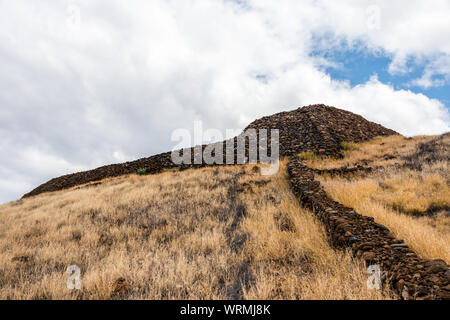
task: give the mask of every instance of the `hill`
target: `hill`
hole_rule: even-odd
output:
[[[349,112],[316,104],[253,121],[247,128],[280,128],[280,171],[274,176],[262,176],[259,171],[261,164],[210,166],[205,165],[177,166],[171,163],[169,153],[56,178],[39,187],[22,199],[0,207],[0,298],[25,299],[396,299],[450,299],[450,244],[448,159],[449,135],[406,138]],[[70,291],[66,286],[66,269],[70,264],[81,267],[82,289]],[[382,290],[371,290],[367,286],[366,268],[370,265],[380,266]],[[146,168],[149,175],[136,175],[138,168]]]
[[[283,112],[267,117],[262,118],[251,123],[244,131],[248,129],[280,129],[280,156],[290,156],[307,150],[326,155],[339,154],[343,141],[360,142],[378,136],[397,134],[393,130],[387,129],[377,124],[367,121],[362,117],[353,113],[335,108],[322,105],[313,105],[287,112]],[[125,163],[104,166],[93,170],[67,175],[52,179],[23,196],[26,197],[59,190],[111,177],[135,173],[140,169],[144,169],[147,174],[159,173],[166,169],[178,167],[182,169],[205,166],[195,164],[178,166],[172,162],[170,151],[161,154]],[[192,159],[195,151],[192,147]],[[268,143],[270,147],[270,138]]]

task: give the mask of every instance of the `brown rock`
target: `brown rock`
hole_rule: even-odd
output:
[[[374,252],[370,252],[371,251],[367,252],[364,252],[362,256],[362,258],[366,261],[371,261],[375,259],[376,255]]]
[[[433,275],[429,277],[428,276],[428,280],[434,283],[436,283],[436,284],[441,282],[440,278],[438,276],[434,275]]]
[[[440,290],[438,293],[440,299],[446,300],[450,300],[450,292],[446,290],[444,291],[445,290]]]
[[[434,273],[444,272],[448,269],[446,265],[439,264],[435,264],[433,265],[429,268],[429,272]]]
[[[397,282],[396,287],[396,288],[398,292],[402,292],[404,285],[404,281],[405,280],[401,279]]]
[[[450,281],[450,270],[448,270],[445,272],[445,276],[447,279],[447,281]]]

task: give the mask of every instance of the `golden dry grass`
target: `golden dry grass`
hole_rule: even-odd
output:
[[[392,298],[391,293],[387,291],[383,293],[367,289],[366,284],[367,277],[365,273],[364,263],[359,260],[352,258],[348,252],[336,252],[329,246],[324,228],[312,213],[300,208],[295,196],[291,193],[287,177],[285,161],[281,167],[280,173],[268,181],[267,185],[258,187],[258,181],[265,181],[262,176],[253,177],[245,174],[240,180],[244,186],[249,185],[252,190],[242,193],[242,201],[246,204],[248,215],[243,222],[243,230],[248,233],[251,239],[243,249],[243,253],[251,260],[250,269],[255,278],[255,284],[246,290],[244,297],[248,299],[381,299]]]
[[[423,156],[416,156],[421,143],[439,142],[438,148],[429,149],[431,153],[425,155],[430,158],[441,159],[449,158],[442,153],[448,152],[449,140],[447,135],[440,137],[417,137],[410,139],[406,139],[400,136],[389,137],[372,141],[359,145],[358,149],[352,151],[343,159],[339,161],[341,165],[352,166],[363,159],[373,165],[385,165],[386,167],[369,175],[345,177],[317,176],[329,195],[335,200],[347,206],[354,208],[362,214],[374,217],[376,221],[388,227],[399,238],[404,239],[421,257],[435,259],[442,259],[450,264],[450,218],[449,214],[450,202],[449,162],[444,160],[428,163],[422,162]],[[393,147],[395,159],[384,160],[382,156],[386,153],[385,146]],[[320,167],[330,167],[334,163],[329,159],[323,159],[315,163]],[[420,169],[412,170],[409,165],[420,160]],[[387,166],[395,163],[403,166]],[[407,160],[409,156],[412,160]]]
[[[450,226],[448,217],[444,215],[433,218],[427,217],[420,218],[405,214],[394,210],[385,205],[382,201],[378,200],[383,192],[379,187],[377,181],[371,178],[354,181],[350,181],[341,179],[327,180],[322,179],[322,183],[327,191],[333,199],[345,205],[353,208],[361,214],[374,217],[376,222],[380,223],[388,227],[394,234],[397,237],[404,240],[411,248],[423,258],[438,259],[442,259],[449,263],[450,261]]]
[[[394,210],[419,216],[424,215],[428,212],[431,214],[435,211],[439,211],[439,208],[450,208],[450,186],[444,177],[436,173],[430,172],[420,172],[404,169],[389,175],[379,176],[378,180],[378,184],[381,190],[377,189],[374,195],[374,199],[385,204]]]
[[[399,135],[385,137],[378,137],[366,142],[358,144],[342,142],[344,158],[340,159],[330,158],[323,158],[317,157],[308,159],[307,165],[312,168],[321,169],[331,169],[345,167],[352,167],[358,164],[366,166],[391,166],[395,164],[405,163],[401,158],[415,152],[418,143],[429,142],[437,136],[418,136],[409,138]]]
[[[286,163],[282,162],[279,174],[269,177],[260,175],[252,165],[168,172],[152,176],[129,176],[105,180],[101,184],[41,195],[0,206],[0,299],[232,299],[236,298],[259,299],[384,299],[391,297],[389,291],[381,292],[367,289],[364,263],[345,252],[336,252],[328,245],[323,227],[310,212],[302,210],[290,190],[287,180]],[[82,273],[82,288],[78,291],[67,290],[65,269],[70,265],[79,265]]]

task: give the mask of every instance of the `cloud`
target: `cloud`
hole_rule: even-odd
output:
[[[419,78],[415,79],[410,82],[410,85],[422,87],[426,89],[432,87],[444,86],[446,84],[450,82],[450,55],[443,55],[433,59],[430,63],[428,63],[424,69],[423,75]]]
[[[387,0],[371,1],[343,1],[328,3],[319,0],[321,8],[318,26],[312,26],[316,30],[333,33],[335,39],[345,40],[345,45],[355,45],[360,46],[360,41],[363,41],[368,50],[381,51],[393,58],[388,70],[392,74],[405,74],[411,71],[414,67],[419,68],[425,67],[424,74],[415,84],[425,88],[449,83],[448,71],[449,67],[448,58],[450,54],[450,20],[447,16],[450,12],[450,2],[443,0],[435,1],[431,4],[423,1],[391,1]],[[431,80],[434,75],[444,75],[444,79]],[[293,16],[300,12],[292,12]],[[333,47],[339,44],[332,43]]]
[[[375,78],[354,88],[348,82],[332,80],[323,68],[336,62],[311,55],[315,47],[315,35],[328,35],[323,45],[333,47],[345,43],[349,46],[363,45],[366,50],[387,52],[396,60],[442,55],[450,52],[448,19],[449,5],[447,1],[437,1],[432,5],[406,1],[345,1],[339,4],[327,1],[260,1],[141,1],[117,2],[103,0],[62,2],[17,0],[0,2],[0,151],[0,202],[13,200],[33,187],[54,176],[113,162],[135,159],[171,149],[175,143],[170,140],[172,131],[178,128],[192,129],[193,120],[202,120],[205,128],[242,128],[255,118],[313,103],[325,103],[350,110],[406,134],[440,133],[449,130],[448,111],[441,102],[410,91],[399,91]],[[440,63],[428,66],[433,76],[442,72]]]
[[[416,94],[408,90],[395,90],[392,86],[381,83],[374,75],[367,83],[350,88],[346,87],[336,90],[331,96],[328,101],[334,101],[348,110],[360,114],[373,121],[381,123],[387,127],[392,128],[405,135],[409,136],[423,134],[437,134],[448,131],[450,119],[448,111],[442,103],[437,100],[431,99],[421,94]]]

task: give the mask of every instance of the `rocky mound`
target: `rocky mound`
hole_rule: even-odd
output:
[[[283,112],[262,118],[251,123],[244,131],[248,129],[280,129],[280,156],[291,156],[307,150],[324,155],[339,155],[341,148],[341,142],[361,142],[379,136],[396,134],[396,132],[375,123],[366,120],[362,117],[353,113],[324,105],[311,105],[288,112]],[[146,174],[158,173],[165,169],[177,167],[183,169],[202,166],[206,164],[194,165],[184,165],[178,166],[171,161],[171,152],[161,154],[125,163],[104,166],[93,170],[66,175],[49,181],[23,196],[26,197],[36,195],[46,192],[51,192],[112,177],[134,173],[141,169],[145,169]],[[235,151],[237,148],[237,141],[235,137]],[[270,138],[267,144],[270,148]],[[194,157],[194,152],[192,152],[192,160]]]
[[[288,112],[283,112],[259,119],[251,123],[244,131],[248,129],[280,129],[280,155],[289,156],[297,154],[307,150],[313,151],[318,154],[325,155],[336,155],[341,151],[341,142],[360,142],[368,140],[378,136],[392,135],[397,133],[378,124],[371,122],[356,114],[333,107],[322,105],[311,105]]]

